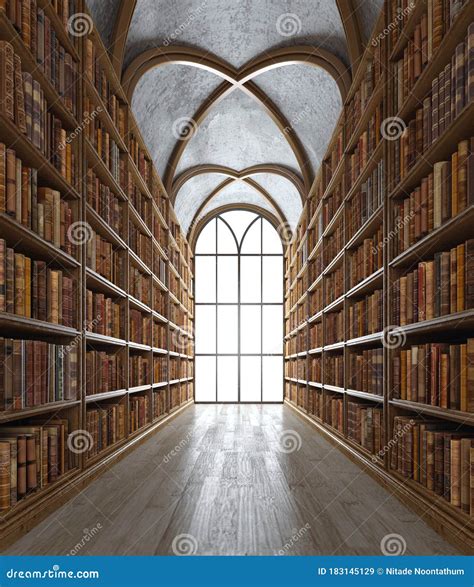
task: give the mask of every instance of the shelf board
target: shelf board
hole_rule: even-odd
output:
[[[150,390],[152,386],[152,384],[144,384],[146,385],[135,386],[128,389],[128,394],[134,394]]]
[[[342,264],[344,257],[344,255],[345,251],[343,247],[339,252],[327,265],[323,270],[323,275],[327,276],[340,266]]]
[[[129,340],[128,345],[131,350],[135,350],[149,352],[153,349],[150,345],[146,345],[144,344],[131,341],[130,342]]]
[[[340,296],[337,299],[330,303],[323,309],[323,313],[326,313],[334,311],[340,309],[341,306],[343,306],[345,298],[344,294]]]
[[[309,324],[316,322],[322,318],[324,310],[320,310],[309,318],[308,321]]]
[[[310,349],[307,353],[308,355],[321,354],[323,351],[323,347],[316,347],[318,348]]]
[[[94,289],[102,293],[108,294],[112,296],[117,296],[121,298],[126,298],[127,296],[126,292],[99,274],[88,267],[87,266],[85,271],[86,275],[86,284],[88,289]]]
[[[127,393],[127,389],[122,389],[90,395],[86,395],[85,400],[86,404],[88,403],[92,403],[117,397],[123,396]]]
[[[374,112],[376,105],[381,101],[383,96],[384,82],[383,78],[381,78],[376,85],[371,96],[367,102],[356,126],[351,136],[347,141],[345,149],[346,154],[350,153],[356,146],[362,133],[364,132],[369,121]]]
[[[346,250],[356,248],[369,236],[374,234],[377,228],[382,224],[383,220],[383,203],[362,225],[356,232],[349,240],[345,246]]]
[[[69,183],[35,145],[28,139],[26,135],[20,134],[15,124],[2,113],[0,111],[0,139],[8,146],[12,148],[25,165],[34,168],[38,171],[38,184],[41,186],[47,186],[53,189],[60,191],[62,196],[68,199],[80,199],[80,196],[76,189]]]
[[[438,407],[406,400],[393,399],[388,402],[394,406],[408,410],[418,412],[419,414],[435,416],[447,420],[472,426],[474,425],[474,414],[453,410]]]
[[[4,312],[0,312],[0,331],[6,334],[11,334],[15,333],[15,336],[20,334],[27,337],[38,336],[44,339],[68,339],[76,337],[81,334],[77,329],[38,320]]]
[[[160,382],[152,384],[152,388],[155,389],[162,388],[168,386],[168,382],[166,381],[164,382]]]
[[[382,267],[376,271],[353,287],[346,293],[346,297],[348,298],[365,295],[365,294],[373,291],[378,288],[382,288],[383,284],[384,267]]]
[[[131,202],[129,204],[129,217],[130,219],[142,233],[144,233],[146,237],[152,238],[152,233],[145,221],[140,215]]]
[[[326,353],[326,351],[331,351],[340,350],[344,348],[345,342],[343,341],[341,341],[339,342],[327,345],[324,346],[323,349]]]
[[[129,253],[130,259],[140,271],[149,276],[153,275],[150,269],[141,259],[130,247],[129,249]]]
[[[379,332],[350,339],[345,342],[346,346],[357,346],[370,345],[376,343],[382,344],[383,338],[383,332]]]
[[[60,249],[17,221],[7,214],[2,212],[0,215],[0,235],[7,241],[7,245],[13,246],[16,252],[21,252],[29,256],[34,259],[46,260],[62,268],[73,269],[80,267],[80,262],[64,251]]]
[[[84,143],[86,147],[86,154],[89,166],[104,184],[110,188],[113,193],[123,201],[129,201],[123,190],[105,163],[100,157],[95,148],[88,137],[84,137]]]
[[[333,215],[328,224],[323,231],[323,238],[326,238],[331,235],[334,231],[339,220],[343,217],[343,213],[345,208],[345,201],[343,200],[339,207]]]
[[[451,314],[436,318],[398,327],[403,334],[408,338],[412,339],[419,335],[421,336],[434,335],[452,336],[454,332],[460,337],[464,337],[473,331],[474,327],[474,309]]]
[[[158,354],[165,355],[169,354],[172,355],[172,351],[167,351],[167,350],[155,347],[152,348],[153,353]]]
[[[130,306],[133,308],[145,313],[150,314],[152,313],[152,309],[147,305],[139,300],[133,296],[129,294],[128,297]]]
[[[437,140],[436,140],[418,157],[416,162],[393,190],[390,194],[389,198],[403,198],[409,195],[412,190],[419,185],[422,179],[431,173],[434,163],[444,160],[451,157],[454,146],[474,132],[474,102],[472,102],[464,108],[462,112],[450,125]]]
[[[95,231],[102,234],[109,241],[114,245],[125,250],[127,249],[127,245],[123,239],[107,224],[105,220],[101,218],[99,214],[90,206],[90,204],[86,203],[86,214],[87,220]]]
[[[458,215],[450,219],[427,235],[415,243],[396,257],[390,262],[390,266],[394,268],[415,264],[428,258],[432,257],[435,252],[442,251],[456,245],[461,241],[472,237],[472,229],[474,222],[474,205],[471,205]]]
[[[383,403],[384,399],[383,396],[378,395],[351,389],[346,389],[345,391],[346,395],[356,397],[363,399],[369,400],[374,402]]]
[[[330,385],[326,384],[323,384],[323,386],[324,390],[328,390],[329,391],[338,393],[343,394],[345,393],[345,389],[341,387],[337,386]]]
[[[308,386],[316,388],[323,389],[323,384],[319,382],[316,382],[308,381]]]
[[[13,411],[6,411],[0,412],[0,423],[4,423],[21,419],[33,417],[47,413],[60,411],[72,408],[81,404],[81,400],[65,400],[61,401],[53,402],[39,406],[25,408],[21,410]]]
[[[86,339],[87,343],[94,344],[104,344],[114,346],[118,346],[125,347],[128,343],[123,339],[116,338],[105,335],[100,334],[91,332],[86,332]]]

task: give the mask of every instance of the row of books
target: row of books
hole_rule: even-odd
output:
[[[63,419],[49,417],[46,421],[36,420],[32,424],[22,425],[3,425],[0,432],[0,511],[6,511],[12,508],[20,501],[34,492],[55,482],[66,472],[75,466],[75,455],[68,450],[66,444],[69,427],[69,421]]]
[[[67,108],[75,115],[77,111],[77,79],[78,71],[77,64],[71,55],[60,42],[53,25],[43,9],[30,0],[8,0],[6,8],[6,14],[20,35],[23,42],[30,51],[38,66],[55,89]]]
[[[127,184],[125,192],[128,197],[130,203],[149,228],[150,228],[150,224],[152,205],[152,200],[148,196],[144,196],[139,188],[136,184],[132,173],[129,170],[128,175]]]
[[[153,348],[166,349],[168,348],[167,328],[164,323],[159,322],[155,322],[153,326]],[[172,343],[175,337],[170,337]],[[177,350],[174,348],[170,348],[170,350]]]
[[[132,264],[129,264],[129,293],[144,304],[150,307],[152,288],[152,280],[150,275],[142,272],[139,268]]]
[[[330,304],[344,294],[344,267],[345,266],[341,265],[338,267],[328,275],[324,278],[324,295],[326,304]]]
[[[123,305],[102,293],[92,291],[88,289],[86,292],[86,328],[89,332],[121,339],[124,339],[124,325],[125,309]]]
[[[129,383],[130,387],[136,387],[144,385],[151,385],[151,376],[150,359],[148,356],[138,355],[131,355],[129,358]]]
[[[37,170],[24,165],[21,159],[17,158],[15,151],[0,143],[0,212],[4,213],[11,217],[24,226],[30,229],[42,238],[71,255],[75,255],[76,248],[73,239],[69,238],[70,228],[74,221],[73,209],[69,202],[62,199],[59,191],[46,187],[38,187],[38,177]]]
[[[345,333],[344,316],[344,310],[336,312],[332,312],[325,314],[325,344],[328,345],[334,344],[340,342],[344,340]]]
[[[78,396],[78,358],[77,345],[73,344],[67,346],[51,344],[43,341],[24,340],[7,338],[0,338],[0,411],[19,410],[66,400],[76,400]]]
[[[131,159],[133,160],[140,174],[149,188],[151,184],[152,167],[153,165],[145,151],[141,146],[139,141],[136,138],[133,133],[129,133],[128,138],[128,148]],[[180,234],[180,230],[179,228],[176,234]],[[171,231],[173,228],[171,225]]]
[[[402,326],[431,319],[474,308],[474,238],[447,251],[435,253],[433,260],[420,262],[416,269],[399,278],[393,285],[393,301],[392,308],[394,323]]]
[[[322,383],[322,361],[320,356],[311,356],[309,361],[308,368],[309,372],[308,373],[309,381],[316,383]]]
[[[348,158],[346,172],[346,189],[349,190],[355,183],[365,168],[370,158],[382,139],[381,130],[381,125],[383,118],[382,116],[381,103],[375,109],[367,125],[366,129],[361,135],[355,148]]]
[[[153,418],[156,419],[161,417],[166,414],[167,408],[167,392],[163,389],[153,393]]]
[[[321,282],[310,292],[309,299],[309,316],[313,316],[322,310],[323,306],[323,290]]]
[[[92,104],[85,104],[84,119],[86,122],[85,129],[88,137],[99,157],[103,162],[118,185],[124,186],[125,164],[125,159],[121,159],[121,154],[120,149],[116,142],[111,138],[110,134],[104,124],[98,117],[92,114],[96,111]]]
[[[14,249],[7,247],[5,240],[0,239],[0,311],[6,312],[29,318],[40,320],[69,327],[76,327],[76,288],[73,278],[65,275],[63,271],[49,268],[46,262],[34,260],[20,253],[15,253]]]
[[[322,211],[320,210],[317,215],[312,224],[308,229],[307,234],[308,249],[310,255],[316,246],[320,241],[324,230],[323,217]],[[309,209],[309,203],[308,206]]]
[[[453,75],[450,64],[447,71],[443,72],[433,80],[431,93],[423,99],[423,105],[416,110],[415,118],[410,121],[401,135],[400,140],[395,143],[395,175],[393,179],[395,184],[402,178],[404,178],[419,158],[443,133],[450,125],[474,99],[474,83],[469,84],[469,76],[465,76],[465,43],[458,45],[456,52],[456,64]],[[471,63],[467,66],[471,72],[474,67],[474,52],[471,48],[469,59]],[[470,25],[470,37],[474,43],[474,25]]]
[[[474,339],[469,339],[464,343],[459,344],[437,343],[430,343],[414,345],[407,349],[397,350],[393,358],[393,375],[392,398],[405,400],[472,413],[474,409]]]
[[[152,242],[150,237],[143,233],[142,233],[140,229],[136,227],[134,223],[130,221],[129,224],[129,246],[142,261],[151,269],[152,263]]]
[[[409,196],[399,203],[395,202],[393,208],[394,225],[396,229],[392,243],[392,253],[394,257],[401,253],[452,218],[456,216],[474,203],[474,136],[469,139],[461,141],[449,160],[435,163],[433,167],[433,172],[421,180],[421,184],[411,192]]]
[[[141,344],[151,346],[152,338],[151,339],[152,323],[152,319],[150,315],[144,314],[138,310],[130,309],[129,312],[129,336],[131,341]]]
[[[321,420],[323,419],[324,405],[324,396],[322,390],[310,387],[308,390],[307,399],[307,410],[309,414],[315,416]]]
[[[324,382],[329,385],[344,388],[344,356],[341,354],[330,354],[326,353],[324,356]]]
[[[171,378],[168,375],[168,361],[167,357],[159,356],[154,356],[153,361],[153,379],[154,383],[158,383],[167,381]]]
[[[355,193],[347,203],[348,235],[348,239],[351,239],[355,234],[383,204],[385,196],[385,188],[384,161],[380,160],[366,181],[362,184],[360,190]]]
[[[107,225],[115,231],[118,235],[122,237],[123,231],[122,205],[119,199],[108,186],[103,184],[90,167],[87,172],[87,202],[98,215],[105,221]]]
[[[183,382],[182,383],[178,383],[171,386],[170,391],[170,409],[172,410],[178,407],[188,400],[188,384]]]
[[[114,91],[105,71],[100,62],[100,56],[101,48],[97,49],[92,39],[86,39],[85,58],[85,73],[96,89],[112,120],[121,137],[125,138],[127,134],[127,107],[118,97]]]
[[[169,359],[168,370],[169,379],[174,380],[187,378],[193,376],[193,364],[190,360],[182,358],[172,357],[172,355]]]
[[[345,241],[344,228],[344,224],[342,218],[338,222],[332,233],[325,240],[323,247],[324,264],[326,268],[340,252],[344,247]]]
[[[383,228],[381,225],[376,231],[372,237],[364,239],[363,243],[355,249],[349,251],[347,262],[348,266],[348,280],[349,288],[354,287],[363,280],[371,275],[383,266]]]
[[[87,410],[86,415],[86,431],[91,435],[90,447],[86,454],[88,458],[98,455],[101,451],[125,438],[126,434],[126,406],[122,403],[106,405]]]
[[[342,434],[344,433],[344,403],[343,398],[335,395],[329,395],[329,397],[326,397],[326,407],[325,411],[324,420],[327,424],[338,431]]]
[[[471,433],[453,429],[448,422],[436,420],[423,420],[417,418],[398,416],[394,418],[393,437],[393,446],[391,452],[391,468],[404,477],[418,483],[442,497],[453,506],[457,507],[470,515],[474,515],[474,507],[472,491],[474,456],[474,441]]]
[[[323,346],[323,329],[322,322],[320,321],[311,324],[309,328],[309,348],[314,349],[319,348]],[[300,345],[296,352],[300,352],[306,350],[304,347],[305,340],[303,338]],[[303,337],[305,333],[301,331]]]
[[[374,455],[378,455],[382,454],[384,443],[383,408],[350,401],[347,404],[347,436],[352,440]]]
[[[107,352],[94,350],[87,350],[85,359],[86,367],[86,379],[85,383],[86,391],[86,395],[93,395],[122,389],[126,387],[125,378],[125,368],[121,354]]]
[[[343,155],[344,150],[343,141],[343,131],[341,127],[338,133],[334,144],[329,153],[324,159],[322,163],[322,184],[326,190],[332,178]]]
[[[291,378],[295,379],[306,380],[306,360],[303,358],[299,359],[294,359],[285,361],[284,372],[285,370],[285,376]]]
[[[154,283],[153,286],[153,310],[161,315],[165,317],[167,316],[167,295],[165,291],[160,288],[158,284]]]
[[[28,73],[22,71],[21,60],[9,42],[0,40],[0,95],[0,113],[15,124],[20,133],[24,134],[31,142],[71,185],[78,187],[79,177],[77,167],[77,161],[73,146],[74,141],[68,134],[61,120],[55,116],[49,107],[40,84]]]
[[[383,331],[383,290],[376,290],[371,294],[367,294],[363,299],[353,302],[351,301],[348,307],[348,329],[349,339],[356,338]]]
[[[383,348],[375,348],[373,349],[366,349],[349,353],[348,358],[348,384],[351,389],[381,396],[383,396],[384,375],[383,366]]]
[[[149,423],[150,415],[149,416],[150,406],[150,400],[148,395],[134,395],[129,398],[129,433],[132,434]]]
[[[330,194],[326,196],[323,202],[322,211],[322,219],[324,230],[328,225],[334,216],[339,209],[342,203],[344,198],[344,194],[343,190],[342,181],[340,181],[334,188]],[[310,253],[312,249],[308,249]]]
[[[91,229],[90,236],[86,246],[86,266],[117,286],[123,289],[125,284],[126,272],[126,264],[127,258],[123,249],[115,249],[113,244],[109,242]]]
[[[383,76],[384,70],[383,64],[384,56],[384,43],[378,43],[371,47],[373,52],[370,58],[365,65],[365,73],[360,83],[353,96],[345,108],[345,114],[346,136],[350,140],[359,122],[378,83]]]
[[[413,35],[404,51],[402,58],[395,63],[395,84],[396,89],[394,106],[397,111],[401,109],[405,101],[412,91],[415,84],[431,60],[433,53],[431,49],[428,26],[429,22],[428,16],[425,12],[422,17],[420,23],[415,27]],[[459,43],[451,62],[446,65],[438,79],[439,87],[443,88],[444,98],[440,102],[441,109],[447,116],[447,108],[450,109],[458,99],[456,95],[459,91],[463,91],[464,81],[468,80],[473,65],[469,70],[469,59],[472,59],[472,49],[474,42],[474,27],[471,23],[464,43]],[[453,102],[446,107],[446,100]],[[448,118],[453,117],[453,113],[449,112]],[[451,93],[452,99],[445,95]],[[441,127],[445,123],[441,122]],[[459,104],[460,109],[463,105]]]

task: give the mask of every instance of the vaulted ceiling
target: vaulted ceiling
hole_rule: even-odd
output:
[[[382,0],[87,0],[92,16],[124,85],[145,141],[174,204],[177,215],[185,231],[210,212],[232,203],[251,205],[270,213],[278,221],[296,225],[305,198],[320,164],[337,121],[354,71],[382,7]]]

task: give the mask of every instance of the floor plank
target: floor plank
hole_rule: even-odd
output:
[[[26,555],[59,555],[73,552],[82,555],[170,555],[178,553],[210,555],[380,555],[380,540],[387,534],[400,534],[407,543],[406,554],[419,555],[458,554],[456,550],[435,533],[426,523],[383,488],[285,405],[197,405],[189,408],[50,516],[11,547],[5,554]],[[281,451],[281,438],[283,434],[296,442],[298,450],[287,453]]]

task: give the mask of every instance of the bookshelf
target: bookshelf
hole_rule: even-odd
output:
[[[16,171],[19,161],[31,183],[26,200],[0,199],[0,233],[1,279],[11,279],[10,258],[30,270],[14,277],[19,292],[25,280],[25,290],[33,291],[32,299],[24,294],[19,305],[15,288],[6,287],[7,296],[0,298],[0,331],[10,337],[0,339],[0,358],[12,366],[26,365],[30,356],[40,357],[32,370],[24,367],[23,394],[12,393],[14,380],[1,378],[0,439],[3,462],[10,462],[17,443],[44,447],[48,460],[38,464],[36,476],[26,488],[11,487],[12,477],[3,479],[12,490],[1,497],[2,537],[9,543],[97,474],[101,468],[147,437],[159,425],[193,400],[193,254],[180,228],[163,185],[154,167],[107,52],[95,30],[82,37],[70,36],[67,29],[68,14],[57,14],[51,3],[39,0],[38,7],[66,60],[68,85],[60,86],[45,67],[38,66],[34,43],[24,26],[33,26],[32,17],[19,24],[11,22],[9,10],[0,8],[0,41],[8,41],[15,55],[13,75],[20,60],[25,82],[32,81],[53,115],[64,147],[47,152],[28,127],[22,132],[16,102],[11,113],[4,106],[0,111],[0,160],[6,162],[7,148]],[[43,266],[49,273],[46,287],[59,274],[69,288],[50,303],[51,292],[26,285],[38,281]],[[56,357],[55,375],[36,385],[36,373],[52,371],[48,364]],[[88,12],[84,2],[69,3],[71,11]],[[60,226],[56,227],[53,213],[61,203]],[[41,314],[41,293],[47,302]],[[58,305],[68,309],[58,316]],[[8,170],[3,169],[2,182]]]
[[[420,108],[426,118],[433,90],[442,86],[438,77],[460,60],[460,44],[468,45],[472,61],[472,4],[443,2],[444,25],[436,14],[438,39],[428,50],[425,29],[430,3],[416,2],[412,11],[404,12],[398,0],[385,2],[385,7],[357,70],[321,168],[313,184],[293,239],[286,249],[285,293],[285,401],[404,501],[424,516],[439,532],[465,552],[472,549],[473,514],[466,483],[458,477],[469,468],[473,419],[473,384],[468,373],[472,359],[473,306],[470,282],[473,205],[472,144],[474,112],[472,85],[466,82],[463,96],[452,104],[456,92],[444,92],[443,119],[435,136],[420,141]],[[398,117],[403,125],[394,141],[378,132],[390,117]],[[429,366],[445,366],[428,369],[434,380],[425,377],[428,356]],[[458,382],[449,378],[449,370],[460,375]],[[441,258],[448,271],[441,279]],[[426,468],[426,455],[436,455]],[[455,71],[445,77],[456,80]],[[458,80],[458,93],[465,85]],[[400,75],[410,76],[401,84]]]

